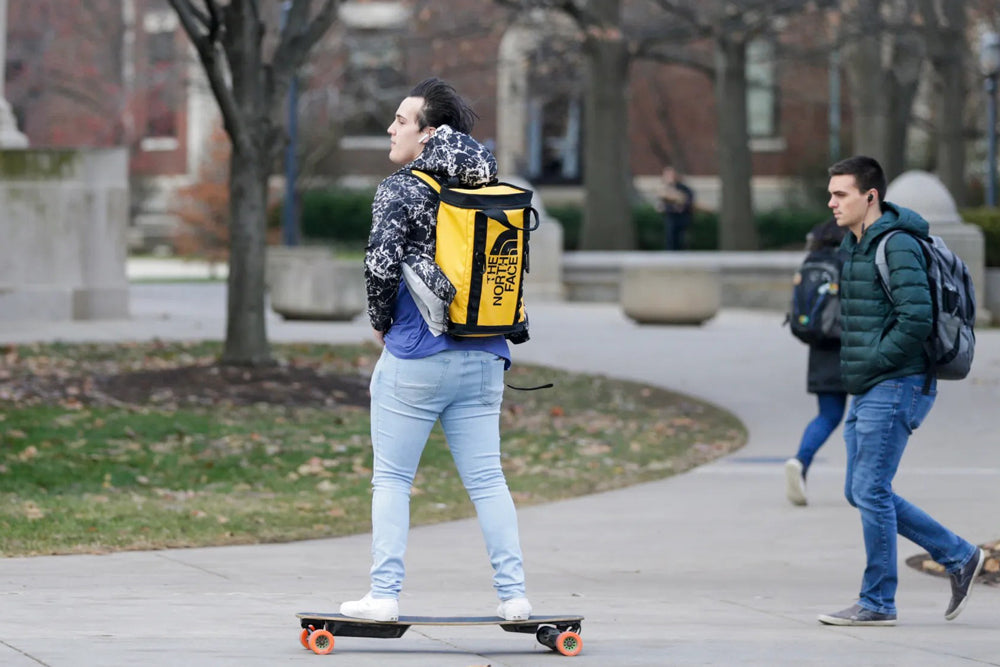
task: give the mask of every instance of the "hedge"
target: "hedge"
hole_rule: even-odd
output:
[[[960,212],[962,219],[967,222],[978,226],[983,230],[985,250],[985,266],[1000,268],[1000,208],[981,207],[977,208],[964,209]]]
[[[306,242],[324,242],[355,246],[362,245],[367,241],[371,223],[371,207],[374,191],[337,188],[308,191],[302,194],[301,209],[301,232]],[[761,213],[755,216],[761,249],[803,248],[806,233],[813,226],[829,217],[827,209],[782,209]],[[633,208],[632,219],[636,231],[637,245],[640,250],[662,250],[664,246],[664,228],[662,215],[647,203]],[[692,228],[688,232],[689,248],[696,250],[713,250],[718,248],[718,218],[717,213],[697,210]],[[579,248],[583,209],[578,205],[554,205],[547,208],[548,214],[562,223],[564,231],[564,250],[575,250]],[[271,209],[272,224],[280,221],[281,207],[280,202]],[[995,226],[1000,233],[1000,222]]]
[[[757,214],[755,218],[761,249],[801,249],[804,245],[806,235],[812,227],[828,218],[831,214],[825,209],[782,209]],[[640,250],[662,250],[665,246],[665,234],[662,214],[649,205],[643,205],[633,208],[632,217],[636,231],[637,245]],[[713,212],[697,210],[694,217],[694,222],[688,233],[689,248],[693,250],[718,250],[718,215]],[[564,250],[574,250],[579,248],[580,230],[582,226],[582,208],[575,205],[561,205],[547,207],[548,213],[564,225]]]

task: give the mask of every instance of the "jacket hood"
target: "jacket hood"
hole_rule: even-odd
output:
[[[488,149],[468,135],[457,131],[446,125],[442,125],[437,128],[419,156],[407,165],[403,169],[419,169],[447,179],[456,179],[461,186],[471,187],[484,185],[497,179],[497,161]]]
[[[884,234],[892,230],[903,230],[921,238],[927,238],[929,234],[929,224],[919,214],[912,210],[886,201],[883,205],[883,215],[867,229],[859,243],[865,251]],[[846,235],[853,240],[853,234]]]

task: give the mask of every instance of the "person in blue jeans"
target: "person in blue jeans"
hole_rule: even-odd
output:
[[[817,397],[818,413],[804,429],[796,455],[785,462],[786,496],[792,504],[802,506],[807,504],[806,482],[808,471],[816,454],[840,423],[844,415],[847,399],[840,372],[840,345],[838,340],[835,344],[809,344],[807,375],[807,391]],[[810,252],[826,249],[835,250],[840,247],[845,231],[837,225],[834,217],[814,227],[807,236],[806,250]]]
[[[933,315],[926,260],[916,237],[928,237],[929,224],[913,211],[885,201],[886,180],[880,164],[868,156],[854,156],[830,166],[829,204],[839,225],[848,230],[843,243],[845,258],[841,279],[841,369],[846,390],[853,396],[844,427],[847,459],[845,497],[860,513],[867,561],[858,601],[842,611],[817,616],[823,624],[858,626],[896,625],[897,533],[925,549],[950,575],[951,595],[944,617],[953,621],[965,607],[973,585],[985,562],[985,552],[957,535],[893,491],[892,483],[911,433],[919,427],[930,411],[936,396],[936,379],[927,377],[929,365],[923,347],[931,332]],[[880,237],[891,230],[906,231],[892,236],[886,244],[890,298],[879,282],[874,256]]]
[[[499,600],[498,616],[507,620],[525,620],[533,611],[525,593],[525,580],[515,507],[501,465],[499,419],[504,386],[503,374],[512,359],[504,336],[459,338],[430,329],[404,278],[403,260],[434,294],[444,294],[451,285],[434,263],[437,194],[409,170],[418,169],[469,187],[493,182],[498,171],[494,156],[469,135],[477,115],[449,84],[433,77],[418,84],[400,104],[390,127],[390,161],[402,167],[379,184],[373,203],[373,221],[365,259],[367,310],[376,340],[385,345],[371,378],[371,436],[373,448],[372,557],[369,591],[359,600],[344,602],[339,609],[343,615],[390,622],[399,619],[398,600],[405,574],[404,561],[409,528],[410,493],[419,461],[434,423],[440,421],[461,479],[473,503],[494,573],[493,581]]]

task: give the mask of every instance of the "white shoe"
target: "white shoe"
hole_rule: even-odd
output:
[[[785,463],[786,495],[789,501],[794,505],[803,506],[807,504],[807,500],[805,482],[802,463],[796,458],[790,458]]]
[[[361,600],[345,602],[339,607],[341,615],[378,621],[395,622],[399,619],[398,600],[394,599],[380,599],[372,598],[369,592]]]
[[[515,621],[526,620],[530,617],[532,610],[529,600],[525,597],[518,597],[507,600],[501,602],[497,611],[498,616],[508,621]]]

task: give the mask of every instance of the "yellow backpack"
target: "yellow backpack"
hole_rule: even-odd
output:
[[[447,333],[456,336],[506,335],[515,344],[527,340],[528,323],[522,299],[524,273],[528,272],[528,245],[530,232],[538,228],[539,222],[538,212],[531,207],[532,191],[501,182],[474,188],[451,187],[425,172],[413,169],[411,173],[425,182],[438,194],[435,261],[455,288],[456,294],[449,307]]]

